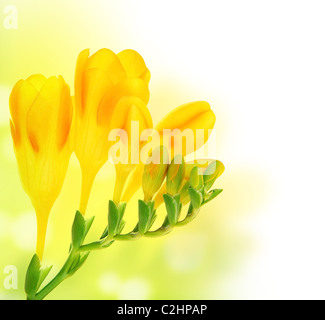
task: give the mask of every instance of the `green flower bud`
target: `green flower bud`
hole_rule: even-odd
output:
[[[166,148],[162,146],[157,150],[154,151],[156,159],[158,157],[158,161],[154,161],[154,159],[149,159],[147,163],[144,168],[142,183],[142,187],[144,194],[144,198],[145,202],[151,201],[155,194],[157,193],[165,179],[167,173],[169,162],[169,157]],[[159,151],[159,154],[156,153]]]
[[[189,203],[190,202],[190,198],[188,190],[190,186],[190,184],[188,180],[182,187],[182,188],[180,192],[180,201],[184,207],[187,203]]]
[[[221,176],[225,169],[224,165],[219,161],[215,160],[207,167],[203,174],[203,176],[205,188],[206,191],[210,189],[213,185],[216,179]]]
[[[203,177],[201,173],[200,172],[198,167],[194,167],[191,171],[190,178],[189,177],[190,186],[194,189],[198,190],[202,188],[203,186]]]
[[[174,195],[178,194],[181,188],[184,179],[185,171],[185,167],[184,158],[180,155],[176,155],[172,161],[168,169],[167,176],[167,190],[168,194],[173,195]]]

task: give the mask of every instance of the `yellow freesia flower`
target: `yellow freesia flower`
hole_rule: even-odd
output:
[[[70,132],[72,119],[72,103],[69,86],[65,82],[62,77],[52,77],[48,79],[41,75],[34,75],[25,80],[20,80],[14,87],[10,96],[10,108],[11,118],[10,123],[13,142],[23,188],[29,196],[37,214],[37,245],[36,252],[41,260],[43,253],[48,219],[50,211],[61,190],[71,154]]]
[[[80,204],[80,212],[85,214],[91,188],[95,177],[100,169],[108,159],[108,152],[110,145],[108,142],[108,135],[111,128],[111,120],[113,112],[116,106],[123,97],[138,97],[146,105],[149,100],[149,94],[148,85],[150,78],[150,73],[145,64],[141,56],[136,52],[132,50],[125,50],[116,55],[111,51],[107,49],[101,49],[93,55],[89,57],[89,50],[85,50],[80,53],[77,63],[75,79],[76,128],[75,145],[75,152],[80,163],[82,172],[82,188]]]
[[[159,133],[163,140],[162,142],[164,146],[171,150],[171,155],[172,159],[176,154],[181,154],[184,156],[190,154],[204,145],[208,139],[210,132],[214,126],[216,118],[208,103],[204,101],[199,101],[197,102],[193,102],[182,105],[176,108],[169,113],[159,122],[155,128]]]
[[[167,148],[171,158],[178,154],[185,156],[195,151],[204,145],[204,144],[208,139],[210,131],[214,126],[216,118],[208,103],[203,101],[199,101],[185,104],[176,108],[169,113],[156,125],[155,129],[160,135],[161,144]],[[133,195],[141,186],[141,179],[143,172],[144,164],[140,163],[134,171],[122,197],[122,201],[129,201]],[[201,131],[201,139],[197,139],[196,130]],[[189,141],[185,141],[189,138],[193,138]]]

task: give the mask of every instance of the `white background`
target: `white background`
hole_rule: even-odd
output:
[[[246,220],[241,218],[242,225],[253,234],[260,250],[250,258],[240,272],[227,284],[234,298],[279,299],[304,299],[325,298],[324,285],[325,260],[324,256],[325,234],[324,186],[325,112],[325,1],[319,1],[174,1],[166,0],[159,4],[155,1],[121,1],[115,8],[122,15],[116,19],[125,25],[126,40],[130,47],[139,47],[150,59],[152,73],[160,72],[161,77],[166,76],[166,86],[173,94],[182,79],[185,87],[198,88],[187,92],[189,101],[198,98],[209,100],[216,111],[220,137],[218,144],[220,157],[227,167],[226,175],[248,167],[251,172],[261,176],[267,186],[261,193],[256,190],[258,196],[265,197],[265,201],[254,209],[256,213]],[[245,183],[254,192],[254,176],[250,181],[249,176]],[[251,195],[247,195],[252,202],[260,200]],[[179,76],[171,77],[172,71]],[[178,103],[176,93],[173,101]]]

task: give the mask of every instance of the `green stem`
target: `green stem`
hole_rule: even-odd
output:
[[[89,252],[102,249],[107,248],[117,240],[121,241],[136,240],[142,237],[142,235],[138,232],[133,231],[127,234],[116,234],[113,238],[107,237],[100,241],[96,241],[88,244],[82,245],[78,248],[72,248],[69,254],[69,256],[62,268],[56,276],[42,289],[33,297],[26,297],[30,300],[42,300],[50,293],[60,284],[66,279],[70,276],[69,271],[71,267],[73,262],[79,253]],[[154,231],[147,231],[143,236],[148,237],[158,237],[163,236],[169,234],[173,230],[173,226],[167,224]],[[178,222],[175,226],[182,226],[187,224],[193,220],[199,213],[199,209],[195,209],[190,205],[187,216],[183,220]]]
[[[38,292],[32,300],[42,300],[60,284],[69,276],[68,272],[72,264],[78,253],[79,252],[74,249],[72,249],[70,253],[68,258],[62,268],[56,276],[42,289]]]

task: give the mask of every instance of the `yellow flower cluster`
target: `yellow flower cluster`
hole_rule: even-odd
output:
[[[70,89],[61,76],[48,79],[41,75],[34,75],[25,80],[20,80],[13,89],[10,97],[11,129],[20,175],[24,189],[29,196],[36,211],[38,228],[36,252],[40,259],[43,255],[48,218],[52,207],[62,188],[71,155],[74,151],[80,163],[82,175],[82,184],[79,211],[85,214],[92,186],[97,173],[114,151],[113,140],[109,138],[112,131],[121,131],[131,134],[133,122],[137,122],[140,133],[146,129],[154,129],[160,135],[160,143],[166,146],[170,153],[180,149],[172,135],[163,134],[167,130],[204,129],[204,138],[201,143],[195,140],[190,146],[180,147],[183,156],[196,150],[208,139],[209,131],[214,126],[215,116],[207,102],[193,102],[176,108],[154,127],[148,107],[150,72],[141,56],[133,50],[126,50],[116,54],[107,49],[103,49],[90,56],[89,50],[81,51],[77,61],[75,79],[74,96],[71,98]],[[143,172],[145,167],[144,163],[133,164],[129,156],[125,164],[115,163],[116,177],[114,196],[114,202],[128,201],[141,186]],[[140,141],[135,147],[120,134],[120,142],[128,147],[128,156],[133,148],[144,149],[146,142]],[[153,167],[151,174],[158,174]],[[126,186],[125,181],[131,175]]]

